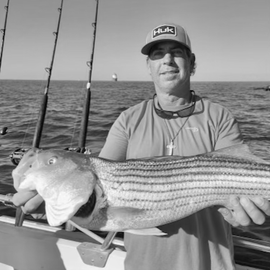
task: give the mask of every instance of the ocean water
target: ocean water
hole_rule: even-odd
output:
[[[27,149],[31,146],[41,101],[46,83],[45,81],[32,81],[0,80],[0,131],[4,126],[8,128],[6,135],[0,135],[0,193],[5,194],[13,191],[11,172],[15,167],[11,162],[9,156],[13,151],[19,148]],[[256,155],[270,162],[270,92],[262,89],[256,89],[270,84],[270,82],[193,82],[192,87],[199,96],[206,97],[227,107],[234,114],[238,121],[245,141],[250,147],[251,151]],[[90,111],[87,146],[93,152],[99,152],[103,145],[111,125],[121,112],[127,108],[143,100],[152,98],[154,91],[152,82],[122,82],[94,81],[91,86],[92,96]],[[48,107],[40,147],[53,148],[77,147],[78,143],[77,139],[79,134],[82,107],[84,98],[85,81],[52,81],[50,86]],[[234,229],[234,234],[245,236],[270,242],[270,217],[263,226],[253,225],[247,228]],[[240,259],[244,256],[246,262],[262,265],[266,269],[270,269],[269,253],[264,255],[237,248],[236,252]],[[14,215],[14,211],[0,205],[1,214]]]

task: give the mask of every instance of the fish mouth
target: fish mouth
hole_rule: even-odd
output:
[[[77,212],[76,212],[74,216],[77,217],[85,218],[92,214],[93,211],[95,207],[96,203],[96,196],[95,192],[93,192],[86,203],[79,208]]]

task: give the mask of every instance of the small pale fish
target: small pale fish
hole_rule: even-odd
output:
[[[71,219],[81,226],[91,230],[118,231],[134,230],[154,227],[172,222],[188,216],[207,207],[218,205],[228,206],[230,195],[253,197],[259,195],[270,200],[270,164],[251,154],[247,146],[241,144],[210,153],[189,157],[178,157],[172,156],[129,160],[122,162],[116,162],[78,153],[61,150],[45,150],[31,149],[26,153],[18,166],[13,172],[14,185],[16,189],[36,190],[45,200],[47,218],[50,225],[57,226]]]

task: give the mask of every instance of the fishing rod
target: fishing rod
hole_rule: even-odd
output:
[[[99,0],[96,0],[96,4],[95,19],[94,23],[92,23],[93,28],[94,28],[93,32],[93,36],[92,51],[90,61],[86,63],[89,67],[89,75],[88,82],[86,86],[85,101],[84,105],[82,118],[80,131],[79,140],[79,152],[84,153],[86,149],[85,148],[87,133],[88,124],[90,108],[91,98],[91,89],[92,75],[93,65],[95,46],[96,34],[97,26],[98,10]],[[101,247],[101,250],[104,250],[108,248],[117,234],[117,232],[108,232],[108,233]]]
[[[90,61],[86,63],[89,67],[89,77],[86,89],[86,97],[83,111],[83,115],[81,123],[81,128],[78,145],[80,152],[84,152],[87,133],[90,106],[91,96],[91,85],[93,64],[95,44],[96,33],[98,13],[98,6],[99,0],[95,0],[97,1],[96,6],[96,10],[95,21],[92,25],[94,28],[93,37],[93,43],[91,56]],[[48,93],[50,81],[53,65],[56,48],[61,18],[62,9],[63,5],[63,0],[62,0],[61,5],[59,9],[59,15],[57,29],[54,33],[55,37],[55,42],[54,47],[51,64],[50,68],[45,69],[49,74],[41,105],[39,116],[37,123],[34,137],[32,146],[38,148],[40,143],[42,131],[44,123],[47,105],[48,99]],[[12,162],[17,166],[23,155],[24,150],[18,149],[11,155]],[[16,217],[15,226],[21,226],[24,218],[24,215],[20,208],[16,212]],[[2,197],[2,203],[4,200]]]
[[[88,82],[86,86],[85,101],[84,105],[82,118],[80,131],[79,140],[79,152],[84,153],[86,149],[85,148],[87,133],[90,109],[91,97],[91,89],[92,75],[93,65],[95,46],[96,34],[97,26],[98,10],[99,0],[96,0],[96,4],[95,19],[94,23],[92,23],[93,28],[94,28],[93,32],[93,36],[92,51],[90,61],[86,63],[89,67],[89,77]],[[117,232],[108,232],[108,233],[101,247],[101,250],[104,250],[108,248],[117,234]]]
[[[45,69],[48,74],[47,82],[41,102],[41,105],[35,131],[33,140],[32,145],[32,147],[39,148],[45,117],[47,108],[48,98],[51,76],[53,68],[54,61],[57,44],[60,26],[62,12],[63,4],[63,0],[61,0],[60,8],[58,8],[59,15],[58,18],[57,28],[56,32],[52,32],[55,37],[55,38],[52,56],[50,67]],[[15,226],[22,226],[23,221],[25,216],[21,208],[17,208],[16,213]]]
[[[38,148],[40,143],[46,113],[48,98],[49,89],[50,85],[51,77],[54,61],[57,44],[61,19],[62,13],[63,4],[63,0],[61,0],[61,3],[60,8],[58,8],[59,15],[58,20],[57,28],[56,32],[52,32],[55,37],[55,38],[52,57],[50,67],[45,68],[46,72],[48,73],[47,84],[45,88],[44,93],[41,104],[41,106],[35,132],[33,141],[32,146]]]
[[[78,144],[79,150],[82,154],[85,150],[85,146],[86,142],[87,132],[89,117],[91,98],[91,89],[92,75],[93,65],[95,46],[96,36],[97,24],[98,12],[99,0],[96,0],[95,20],[92,24],[93,28],[94,28],[93,33],[93,37],[92,50],[91,54],[90,61],[86,62],[89,68],[89,76],[88,81],[86,86],[85,97],[85,101],[83,110],[82,115],[81,125]]]
[[[1,52],[0,57],[0,73],[1,71],[2,62],[3,54],[4,47],[5,37],[7,22],[9,8],[9,4],[10,0],[7,0],[7,3],[5,7],[4,8],[6,9],[5,20],[4,24],[4,28],[0,30],[3,33],[2,38]]]
[[[93,40],[92,51],[90,61],[86,63],[89,67],[89,77],[86,89],[86,96],[81,124],[81,128],[80,133],[78,145],[81,153],[85,152],[85,146],[87,134],[87,130],[88,124],[89,114],[91,98],[91,86],[92,76],[93,64],[95,44],[97,24],[98,12],[98,8],[99,0],[96,0],[96,5],[95,22],[91,25],[94,27],[93,36]],[[37,124],[37,129],[33,143],[33,147],[38,147],[40,140],[42,128],[45,116],[44,110],[46,110],[48,90],[48,83],[45,91],[43,100],[41,108],[41,112],[43,115],[39,117],[39,120]],[[24,217],[24,213],[22,212],[21,208],[17,208],[16,215],[15,226],[22,226],[23,221]],[[105,241],[102,247],[104,248],[111,243],[112,239],[116,236],[116,232],[110,232],[107,236]],[[12,207],[11,199],[12,201],[12,195],[8,194],[8,196],[0,196],[0,201],[4,202],[7,205]],[[48,82],[50,77],[52,66],[48,69],[49,75]],[[41,125],[41,131],[38,130]],[[59,28],[60,21],[58,24],[58,30]],[[55,47],[54,50],[55,53]],[[54,52],[53,55],[54,58]],[[62,9],[62,4],[61,7]],[[53,59],[52,62],[53,64]]]

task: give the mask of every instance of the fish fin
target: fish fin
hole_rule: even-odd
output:
[[[148,228],[146,229],[130,230],[125,231],[125,233],[129,233],[137,235],[147,235],[164,236],[168,234],[164,232],[157,228]]]
[[[252,162],[258,163],[262,163],[269,164],[268,162],[252,154],[247,144],[238,144],[236,145],[220,149],[213,152],[210,152],[203,155],[207,155],[215,157],[227,155],[228,156],[237,158],[242,159],[248,160]]]

